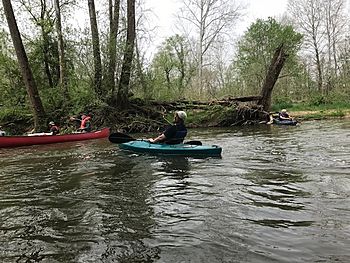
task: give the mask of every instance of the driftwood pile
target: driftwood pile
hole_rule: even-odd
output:
[[[94,110],[94,114],[93,118],[95,125],[100,127],[104,126],[108,126],[117,131],[130,133],[137,132],[143,133],[161,131],[171,120],[171,114],[177,110],[184,110],[188,112],[202,112],[205,117],[186,124],[190,127],[226,127],[240,125],[254,124],[267,119],[267,113],[263,111],[261,106],[256,103],[260,98],[259,96],[250,96],[246,97],[234,98],[230,97],[218,100],[206,101],[196,101],[182,100],[171,102],[149,101],[144,101],[139,99],[131,101],[128,110],[120,111],[115,108],[108,106]]]
[[[224,106],[226,107],[237,106],[242,102],[255,102],[261,99],[261,97],[259,96],[248,96],[246,97],[239,97],[237,98],[229,97],[218,100],[204,101],[198,101],[180,100],[173,102],[169,102],[149,101],[150,105],[157,107],[160,107],[164,109],[173,111],[174,110],[196,109],[200,110],[201,109],[208,109],[208,107],[216,105]]]

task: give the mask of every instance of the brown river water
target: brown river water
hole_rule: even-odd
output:
[[[199,262],[350,262],[350,120],[333,120],[305,122],[296,127],[278,126],[260,126],[223,129],[189,129],[189,139],[222,146],[223,150],[222,158],[165,157],[135,154],[123,151],[106,139],[91,141],[6,149],[0,149],[0,262]]]

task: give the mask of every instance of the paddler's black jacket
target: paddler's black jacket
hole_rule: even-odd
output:
[[[172,125],[165,130],[164,135],[166,138],[164,142],[163,140],[163,143],[170,144],[175,144],[182,143],[187,134],[187,129],[183,123],[178,123],[174,125]]]

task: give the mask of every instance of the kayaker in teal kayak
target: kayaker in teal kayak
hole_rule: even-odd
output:
[[[176,111],[174,117],[174,125],[172,125],[165,130],[162,134],[155,138],[151,138],[148,140],[152,143],[159,143],[174,144],[178,144],[183,142],[187,134],[187,129],[185,125],[185,119],[187,118],[187,114],[183,111]]]

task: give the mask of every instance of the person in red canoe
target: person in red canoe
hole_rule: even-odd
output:
[[[57,127],[53,121],[50,121],[49,124],[50,131],[52,134],[53,135],[57,135],[59,132],[60,131],[58,125]]]
[[[2,131],[2,126],[0,126],[0,136],[6,136],[6,133],[3,129]]]
[[[80,127],[78,128],[78,132],[90,132],[92,130],[91,125],[91,118],[90,116],[86,114],[82,114],[80,118],[78,118],[70,117],[71,121],[79,121],[80,123]]]
[[[148,140],[152,143],[156,143],[177,144],[182,143],[187,134],[187,130],[184,123],[186,118],[187,118],[187,114],[183,111],[176,111],[174,117],[174,125],[172,125],[165,130],[162,134],[155,138],[151,138]]]

